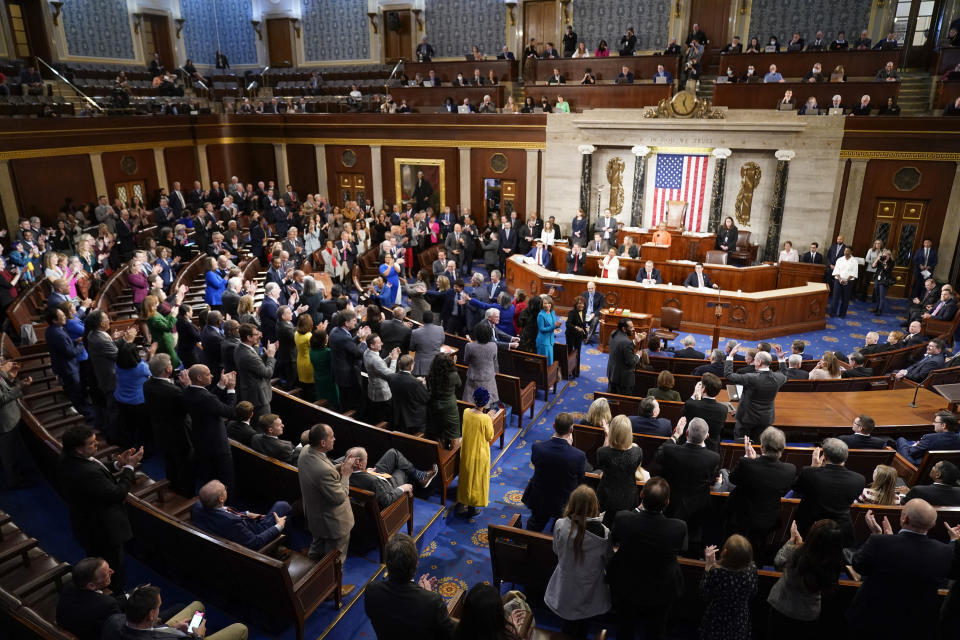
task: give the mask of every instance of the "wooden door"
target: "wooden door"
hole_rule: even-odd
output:
[[[562,50],[560,38],[558,7],[554,0],[529,0],[523,3],[524,35],[522,39],[523,47],[527,46],[530,38],[536,38],[538,52],[542,53],[544,44],[549,41],[554,43],[555,48]]]
[[[350,201],[355,201],[359,198],[366,198],[364,174],[356,174],[338,173],[338,203],[341,206]]]
[[[906,199],[878,198],[875,205],[873,238],[882,240],[884,246],[892,251],[895,260],[894,273],[895,283],[887,295],[895,297],[905,297],[912,289],[913,268],[912,259],[915,251],[922,246],[927,201]]]
[[[902,68],[925,68],[932,62],[937,38],[936,23],[942,20],[945,5],[943,0],[898,0],[892,30],[902,43],[904,52],[901,64]]]
[[[268,53],[270,66],[280,68],[294,66],[293,44],[291,32],[292,28],[289,18],[275,18],[266,20]]]
[[[478,227],[483,227],[488,219],[499,220],[501,215],[509,216],[515,209],[517,194],[517,182],[513,180],[502,180],[498,178],[484,178],[484,206],[482,210],[475,211],[474,220]]]
[[[396,62],[401,58],[412,59],[415,48],[412,30],[413,18],[410,10],[390,10],[383,13],[382,22],[383,26],[384,52],[386,62]]]
[[[161,63],[168,72],[175,70],[178,64],[174,57],[171,43],[168,19],[166,15],[143,14],[141,22],[141,34],[144,50],[144,57],[148,65],[152,58],[154,52],[159,53]]]
[[[729,34],[729,13],[730,3],[722,0],[692,0],[687,34],[694,23],[698,24],[709,40],[705,47],[704,57],[701,64],[702,70],[702,76],[711,75],[716,75],[719,62],[720,50],[733,34]],[[746,42],[750,38],[742,36],[742,40]]]
[[[146,194],[145,181],[141,180],[137,181],[115,183],[113,191],[114,197],[119,199],[128,206],[134,196],[139,197],[146,207]]]
[[[49,5],[46,1],[36,0],[7,0],[7,13],[13,39],[11,57],[22,59],[29,59],[34,56],[38,56],[51,63],[50,39],[46,34],[43,11],[50,11]]]

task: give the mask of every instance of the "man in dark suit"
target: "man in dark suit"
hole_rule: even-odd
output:
[[[397,533],[388,541],[385,549],[387,580],[374,580],[367,587],[364,594],[364,608],[379,640],[405,640],[412,637],[421,640],[452,640],[456,624],[449,616],[446,604],[442,596],[436,592],[437,579],[425,573],[414,583],[418,563],[419,553],[414,541],[407,534]]]
[[[707,288],[717,288],[708,275],[703,270],[703,264],[698,262],[695,266],[695,271],[687,276],[684,282],[684,287]]]
[[[64,391],[74,408],[79,412],[86,415],[90,413],[81,383],[78,356],[86,352],[80,339],[73,340],[65,329],[66,317],[62,310],[56,307],[48,307],[46,314],[48,325],[45,332],[45,339],[50,358],[50,367],[53,373],[57,375]]]
[[[720,468],[720,454],[706,447],[705,442],[710,430],[703,418],[694,418],[688,424],[681,418],[670,439],[657,449],[656,460],[660,467],[660,474],[672,488],[672,500],[666,511],[667,516],[682,519],[687,523],[689,538],[689,552],[699,557],[701,545],[700,541],[702,526],[710,505],[710,491],[717,478]],[[686,425],[686,441],[683,445],[678,442]]]
[[[742,374],[733,372],[734,356],[742,346],[736,343],[724,363],[724,376],[729,383],[743,386],[736,414],[735,438],[740,438],[748,434],[754,441],[766,426],[774,424],[775,416],[775,408],[774,404],[777,393],[787,379],[783,373],[771,371],[769,367],[771,360],[770,354],[765,351],[759,351],[754,357],[755,372]]]
[[[836,242],[829,247],[826,258],[826,265],[824,275],[824,281],[827,282],[832,294],[835,280],[833,275],[836,264],[839,259],[844,256],[844,252],[847,246],[844,241],[844,236],[841,234],[837,236]]]
[[[636,381],[635,370],[640,361],[640,356],[637,352],[641,347],[646,337],[646,333],[635,334],[633,323],[629,318],[621,318],[618,322],[617,330],[611,334],[609,346],[609,354],[607,366],[608,392],[624,395],[632,395]]]
[[[192,439],[196,456],[198,484],[204,484],[212,479],[218,479],[230,489],[234,481],[234,468],[223,419],[231,419],[235,413],[234,407],[237,397],[235,391],[236,373],[228,373],[222,374],[215,394],[206,388],[212,384],[212,376],[207,366],[198,364],[191,367],[188,371],[190,385],[185,388],[183,394],[183,403],[190,415],[192,426]]]
[[[802,362],[802,355],[798,354],[792,354],[786,359],[787,367],[783,368],[781,363],[780,372],[785,376],[787,380],[804,380],[809,379],[809,372],[801,368]]]
[[[633,433],[663,436],[668,436],[673,432],[673,427],[667,419],[658,417],[660,412],[659,403],[653,396],[646,396],[641,402],[639,410],[641,415],[629,417]]]
[[[899,370],[894,374],[896,379],[906,378],[917,383],[922,383],[930,373],[938,369],[944,368],[945,360],[943,353],[944,344],[940,339],[929,340],[925,354],[922,358],[905,369]]]
[[[170,206],[168,196],[161,197],[159,206],[153,210],[153,216],[155,224],[159,227],[166,226],[172,226],[180,216],[181,212]]]
[[[109,585],[113,593],[121,593],[125,585],[124,543],[132,538],[132,532],[125,508],[127,493],[135,482],[134,468],[143,458],[143,449],[129,449],[121,452],[109,467],[97,458],[98,442],[94,430],[84,425],[76,425],[67,429],[62,438],[62,452],[57,465],[57,478],[60,490],[68,507],[73,534],[88,556],[103,558],[114,571]]]
[[[929,474],[932,483],[928,485],[915,485],[907,494],[904,500],[905,503],[915,498],[920,498],[935,506],[960,506],[960,486],[956,485],[960,477],[960,470],[954,463],[944,460],[940,460],[932,467]]]
[[[922,245],[913,256],[914,269],[913,288],[914,297],[919,297],[923,290],[923,284],[925,279],[932,276],[935,269],[938,263],[938,253],[932,246],[932,240],[928,238],[924,238]],[[923,273],[926,270],[927,274]]]
[[[926,434],[918,441],[911,442],[902,437],[898,438],[895,445],[898,453],[909,460],[913,465],[919,465],[928,451],[955,450],[960,449],[960,424],[955,414],[947,410],[940,410],[935,414],[933,422],[934,432]]]
[[[928,313],[922,313],[920,318],[947,321],[952,320],[956,312],[957,306],[953,291],[945,286],[941,290],[940,295],[940,299]]]
[[[151,377],[143,384],[143,392],[153,434],[153,440],[163,454],[165,474],[175,492],[184,497],[192,497],[194,493],[195,474],[193,445],[190,434],[190,419],[183,404],[183,390],[172,377],[173,373],[172,363],[169,355],[160,353],[153,356],[149,362]],[[184,386],[189,385],[189,378],[181,371],[180,380]]]
[[[578,242],[573,244],[572,248],[568,253],[566,259],[567,267],[566,274],[583,275],[585,263],[586,254],[580,243]]]
[[[392,428],[410,433],[422,431],[427,420],[427,405],[431,396],[423,383],[413,375],[414,357],[408,354],[403,354],[399,359],[397,365],[397,372],[389,376],[388,380],[393,400],[393,417]]]
[[[600,311],[605,305],[605,296],[597,291],[595,282],[591,280],[587,284],[587,288],[585,292],[580,295],[584,298],[585,305],[584,310],[584,318],[587,325],[587,330],[584,342],[588,344],[591,342],[594,333],[597,329],[600,319]]]
[[[250,447],[253,436],[260,432],[250,424],[253,417],[254,409],[252,403],[245,401],[238,401],[234,408],[235,412],[233,419],[227,421],[226,426],[227,437]]]
[[[696,342],[695,338],[691,335],[687,335],[682,341],[684,348],[674,352],[675,357],[680,358],[694,359],[701,360],[705,359],[705,354],[699,351],[695,348]]]
[[[743,534],[751,541],[755,558],[761,561],[766,557],[765,551],[766,539],[771,529],[776,525],[780,512],[780,500],[792,487],[796,474],[796,467],[792,464],[779,461],[786,444],[784,432],[773,427],[768,427],[760,434],[761,456],[757,454],[747,437],[745,441],[745,456],[739,460],[730,475],[730,481],[735,487],[729,497],[727,509],[727,532]]]
[[[247,511],[241,512],[226,506],[227,490],[223,483],[217,480],[212,480],[200,488],[198,495],[198,501],[193,504],[191,515],[192,524],[203,530],[236,543],[253,550],[259,549],[281,534],[285,526],[287,516],[292,508],[286,501],[276,501],[263,515]]]
[[[229,279],[221,297],[221,303],[224,313],[229,315],[235,321],[238,317],[238,307],[240,299],[243,294],[243,284],[241,279],[238,277]]]
[[[913,297],[907,311],[907,322],[901,326],[906,326],[910,322],[916,321],[921,319],[924,313],[930,313],[941,299],[941,288],[933,277],[924,280],[922,293]]]
[[[381,508],[387,508],[404,494],[413,495],[414,483],[421,488],[427,488],[439,471],[435,464],[429,471],[423,471],[416,468],[402,453],[395,449],[389,449],[379,458],[374,467],[368,468],[368,455],[364,447],[353,447],[346,452],[346,456],[355,459],[356,468],[350,477],[350,486],[374,493]],[[335,465],[341,461],[335,460]]]
[[[404,307],[398,305],[393,308],[393,317],[381,323],[380,335],[383,342],[383,347],[381,351],[381,356],[385,357],[395,348],[399,348],[402,354],[406,354],[410,349],[410,341],[412,330],[405,322],[406,315],[406,311]]]
[[[711,373],[705,373],[694,389],[692,397],[685,401],[683,415],[687,420],[688,425],[693,418],[701,418],[707,423],[709,432],[706,445],[709,449],[719,452],[721,439],[721,431],[724,425],[729,409],[729,404],[717,402],[716,397],[723,387],[719,377]]]
[[[845,362],[840,365],[842,369],[841,374],[841,378],[871,377],[874,369],[864,366],[865,360],[864,355],[860,352],[852,352],[848,357],[849,365],[844,368]]]
[[[823,257],[818,250],[819,246],[817,242],[810,243],[809,251],[802,254],[801,257],[801,262],[812,264],[823,264]]]
[[[115,595],[102,592],[109,587],[114,572],[104,559],[97,557],[87,557],[74,564],[71,575],[72,581],[64,585],[57,602],[56,615],[57,624],[73,634],[80,640],[100,640],[104,623],[111,616],[122,612],[122,607],[125,603],[125,596],[122,591]]]
[[[222,367],[222,372],[227,372],[236,371],[235,356],[236,349],[240,342],[239,335],[239,329],[240,325],[238,321],[234,319],[230,319],[223,323],[223,338],[220,344],[220,360]]]
[[[214,310],[207,313],[206,323],[200,334],[202,348],[201,361],[207,365],[214,377],[214,383],[218,379],[222,370],[221,359],[221,347],[223,340],[221,329],[223,322],[223,317],[220,312]]]
[[[725,352],[719,349],[714,349],[710,354],[710,360],[708,364],[701,365],[697,367],[692,371],[692,375],[696,375],[701,376],[706,373],[711,373],[715,375],[719,378],[724,376],[724,366]]]
[[[517,231],[513,229],[511,224],[508,220],[503,226],[498,233],[498,251],[500,255],[500,267],[501,271],[505,269],[506,260],[508,259],[516,252],[519,240]]]
[[[542,240],[538,239],[534,240],[534,248],[530,249],[526,254],[526,257],[533,259],[535,264],[543,268],[549,268],[552,261],[552,258],[550,250],[544,246]]]
[[[531,462],[534,467],[534,472],[523,495],[523,502],[532,510],[525,529],[533,531],[542,531],[550,520],[561,517],[570,494],[583,481],[586,461],[585,454],[572,446],[572,431],[573,417],[568,413],[559,413],[554,422],[554,435],[549,440],[537,442],[532,445]]]
[[[670,485],[663,477],[653,477],[644,486],[641,498],[641,505],[637,510],[619,512],[616,516],[611,536],[612,543],[619,546],[607,566],[607,582],[610,586],[612,603],[617,614],[617,638],[627,640],[634,638],[634,630],[641,622],[647,626],[647,637],[664,638],[668,610],[683,592],[684,581],[677,557],[687,546],[687,525],[683,520],[665,517],[664,513],[670,504]]]
[[[882,449],[890,444],[889,439],[876,437],[872,436],[871,434],[875,426],[875,421],[869,416],[865,414],[860,414],[854,420],[852,424],[852,433],[839,436],[838,439],[846,444],[849,449]]]
[[[278,348],[278,342],[268,342],[260,354],[260,343],[263,335],[255,325],[246,323],[239,326],[240,342],[234,351],[236,390],[239,399],[250,401],[255,407],[255,418],[270,412],[270,403],[272,396],[271,380],[276,368],[276,361],[274,357]]]
[[[812,456],[812,464],[801,471],[793,486],[794,491],[802,496],[795,517],[800,535],[805,535],[813,523],[820,519],[827,518],[836,521],[844,532],[845,545],[853,544],[853,531],[849,510],[851,505],[860,494],[866,483],[864,476],[844,467],[848,454],[848,448],[845,443],[835,438],[827,438],[821,447],[814,448]]]
[[[359,409],[363,400],[360,369],[363,353],[367,347],[365,341],[372,331],[369,326],[359,327],[356,338],[351,333],[357,325],[358,320],[355,312],[346,309],[337,313],[337,326],[329,333],[333,376],[340,393],[341,409]]]
[[[900,513],[900,531],[894,535],[890,522],[884,517],[882,527],[870,511],[865,519],[871,534],[853,556],[852,567],[864,578],[845,616],[851,628],[857,630],[857,637],[872,638],[929,638],[938,626],[940,607],[938,592],[940,585],[951,573],[955,555],[953,543],[945,543],[927,536],[937,523],[937,511],[923,499],[914,499],[906,504]],[[909,612],[909,615],[878,615],[878,612]]]
[[[635,280],[638,282],[651,281],[656,284],[662,284],[662,279],[660,271],[654,266],[654,262],[651,260],[647,260],[643,268],[639,270]]]
[[[294,447],[290,441],[280,438],[284,430],[283,420],[276,414],[269,413],[259,417],[260,432],[252,436],[250,447],[256,451],[296,467],[299,454],[300,446]],[[301,441],[305,440],[307,433],[303,432]]]

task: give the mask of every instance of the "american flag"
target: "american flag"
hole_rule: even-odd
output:
[[[688,205],[685,220],[685,229],[696,232],[701,231],[704,220],[704,205],[707,177],[708,155],[657,154],[654,197],[652,214],[654,226],[667,219],[668,211],[667,202],[671,200],[686,201]]]

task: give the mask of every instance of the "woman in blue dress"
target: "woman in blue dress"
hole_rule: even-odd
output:
[[[548,365],[553,364],[553,354],[554,338],[555,332],[559,326],[552,299],[548,296],[543,296],[543,303],[542,308],[537,317],[537,322],[538,332],[536,340],[536,347],[537,353],[547,357]]]
[[[399,274],[402,267],[399,263],[396,263],[392,254],[388,251],[384,258],[385,262],[379,268],[379,272],[385,283],[384,288],[384,296],[389,303],[389,308],[400,302],[398,298],[400,290]]]

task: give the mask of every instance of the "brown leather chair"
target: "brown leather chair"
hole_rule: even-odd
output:
[[[756,247],[753,247],[750,242],[751,232],[740,230],[738,233],[738,237],[735,250],[731,253],[730,258],[735,261],[750,264],[756,259]]]
[[[674,307],[665,306],[660,308],[660,327],[654,331],[653,336],[659,338],[665,342],[665,346],[669,344],[669,340],[677,339],[682,320],[682,310]]]
[[[728,258],[728,252],[721,250],[707,250],[704,262],[706,264],[719,264],[726,265]]]

